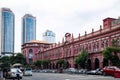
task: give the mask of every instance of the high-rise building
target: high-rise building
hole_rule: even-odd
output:
[[[44,41],[47,41],[49,43],[55,43],[55,33],[49,30],[47,30],[43,33],[43,37],[42,35]]]
[[[32,40],[36,40],[36,17],[35,17],[30,14],[25,14],[22,19],[22,44],[26,43],[27,42]]]
[[[14,14],[9,8],[1,8],[0,11],[0,54],[5,55],[12,55],[10,54],[14,52],[14,17],[15,19]]]

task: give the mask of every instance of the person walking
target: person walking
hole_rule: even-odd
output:
[[[17,67],[16,75],[18,80],[20,80],[20,71]]]

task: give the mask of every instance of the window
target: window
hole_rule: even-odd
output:
[[[29,51],[28,58],[31,58],[29,59],[33,58],[33,50],[31,48]]]
[[[97,49],[99,49],[99,42],[97,42]]]
[[[106,40],[106,47],[108,47],[108,40]]]
[[[101,44],[102,48],[104,48],[104,42],[103,40]]]

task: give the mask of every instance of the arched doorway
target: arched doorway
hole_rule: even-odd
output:
[[[28,54],[28,58],[29,64],[32,64],[33,62],[33,51],[34,50],[30,49]]]
[[[64,65],[66,66],[63,68],[66,68],[64,69],[69,68],[70,64],[67,60]]]
[[[104,58],[103,61],[103,67],[108,66],[108,60]]]
[[[52,69],[55,69],[55,63],[52,63]]]
[[[93,64],[95,64],[94,68],[96,69],[99,68],[99,59],[97,58],[95,58],[95,63]]]
[[[87,69],[90,70],[91,70],[91,60],[89,58],[87,61]]]

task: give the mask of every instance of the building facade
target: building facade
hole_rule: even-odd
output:
[[[43,36],[43,41],[47,41],[49,43],[55,43],[55,33],[49,30],[46,30],[43,34],[42,38]]]
[[[33,40],[31,41],[30,41],[22,45],[22,53],[25,55],[27,63],[30,64],[31,64],[37,60],[39,59],[38,53],[40,52],[38,51],[42,51],[44,49],[48,48],[50,44],[51,43],[47,43],[46,41]]]
[[[7,56],[12,55],[10,54],[14,52],[14,22],[15,24],[14,19],[15,19],[14,14],[9,8],[1,8],[0,13],[0,51],[2,55],[9,55]]]
[[[25,14],[22,19],[22,44],[23,44],[32,40],[36,40],[36,17],[35,17],[30,14]]]
[[[51,67],[54,68],[56,68],[52,66],[56,66],[56,62],[61,59],[62,59],[66,60],[69,64],[69,67],[75,67],[75,65],[74,61],[77,56],[82,52],[80,51],[87,50],[89,54],[89,56],[86,62],[90,69],[102,68],[106,65],[105,63],[107,62],[102,55],[102,51],[107,47],[112,46],[112,40],[118,40],[118,44],[120,45],[120,18],[116,19],[112,18],[107,18],[103,20],[103,26],[104,27],[100,26],[100,29],[96,31],[95,32],[93,28],[92,31],[92,32],[88,34],[87,33],[87,32],[82,36],[79,34],[77,38],[74,38],[73,34],[67,33],[65,34],[65,38],[63,38],[62,43],[54,44],[49,45],[49,47],[44,49],[43,46],[39,47],[35,49],[28,44],[23,45],[22,48],[22,53],[27,55],[29,54],[28,52],[30,49],[35,50],[37,50],[36,53],[32,53],[34,54],[34,61],[39,60],[50,60],[51,62]],[[119,57],[120,59],[120,55],[118,55]],[[35,45],[34,43],[31,44]],[[28,59],[27,56],[26,59]]]

